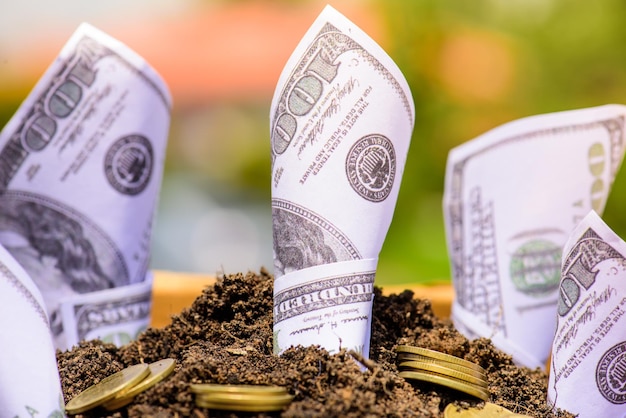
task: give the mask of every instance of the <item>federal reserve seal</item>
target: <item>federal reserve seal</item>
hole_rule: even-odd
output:
[[[152,173],[153,165],[153,152],[151,144],[149,140],[143,136],[139,135],[129,135],[118,140],[110,147],[105,157],[104,167],[107,179],[114,189],[123,194],[134,195],[141,193],[145,188],[149,182]]]
[[[360,139],[352,146],[347,155],[346,162],[346,174],[350,184],[355,191],[362,197],[367,200],[374,202],[379,202],[385,200],[390,193],[394,183],[396,167],[396,157],[392,142],[384,136],[379,134],[371,134]]]
[[[614,404],[622,404],[626,403],[626,341],[619,343],[607,350],[598,363],[596,370],[596,381],[599,392],[610,402]]]

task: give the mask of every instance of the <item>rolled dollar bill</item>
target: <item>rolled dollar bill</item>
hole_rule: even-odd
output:
[[[2,349],[0,356],[0,417],[16,417],[31,416],[62,417],[64,401],[61,389],[61,385],[49,323],[42,295],[27,273],[4,248],[0,245],[0,345]]]
[[[272,161],[272,197],[274,264],[274,319],[275,351],[280,352],[292,345],[320,345],[332,352],[341,348],[354,349],[368,356],[374,279],[378,256],[392,218],[414,123],[414,106],[408,85],[397,66],[372,39],[332,7],[327,6],[309,29],[288,61],[279,79],[272,103],[270,117]]]
[[[113,340],[123,340],[135,335],[149,323],[150,285],[147,279],[153,218],[160,188],[170,116],[171,101],[167,87],[155,71],[140,57],[123,44],[91,26],[82,24],[0,134],[0,241],[27,271],[42,293],[50,319],[56,347],[64,350],[79,342],[74,338],[68,339],[68,328],[72,335],[109,337]],[[93,317],[107,316],[106,329],[92,329]],[[91,303],[90,316],[79,314],[87,309],[84,299]],[[63,304],[73,307],[61,314]],[[129,320],[134,324],[129,333]],[[111,292],[123,288],[129,291]]]
[[[624,156],[624,126],[626,107],[619,105],[608,105],[599,107],[530,117],[501,126],[452,150],[447,161],[444,197],[444,217],[455,292],[452,315],[455,326],[470,339],[479,336],[491,338],[497,347],[510,354],[517,363],[529,367],[543,368],[548,358],[554,334],[562,248],[571,230],[592,209],[602,213],[612,184]]]
[[[548,403],[575,414],[580,418],[613,417],[623,416],[626,403],[626,243],[609,228],[595,212],[591,211],[575,228],[564,247],[557,310],[557,328],[553,343],[548,389]]]

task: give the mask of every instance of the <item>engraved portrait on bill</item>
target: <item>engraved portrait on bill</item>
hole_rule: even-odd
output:
[[[342,261],[357,259],[361,258],[357,250],[346,236],[329,222],[320,216],[303,207],[287,201],[275,199],[272,202],[274,259],[275,276],[279,277],[285,274],[310,267]]]
[[[58,309],[59,301],[72,295],[88,293],[130,284],[129,274],[123,258],[110,238],[87,218],[66,206],[50,198],[30,193],[14,191],[6,191],[0,198],[0,242],[27,271],[41,291],[47,306],[53,335],[58,336],[63,330]]]

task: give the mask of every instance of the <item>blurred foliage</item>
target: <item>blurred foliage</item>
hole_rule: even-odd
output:
[[[187,108],[175,108],[172,120],[166,160],[166,173],[177,172],[185,172],[206,182],[207,187],[211,188],[216,196],[224,200],[265,201],[269,207],[270,195],[269,102],[271,98],[266,102],[251,101],[246,103],[232,102],[208,103],[204,105]]]
[[[597,2],[554,0],[476,0],[471,2],[427,0],[380,0],[377,4],[388,30],[387,51],[404,73],[411,87],[416,106],[416,123],[395,216],[381,255],[378,278],[384,282],[421,282],[449,278],[449,272],[441,206],[442,192],[447,154],[451,148],[503,123],[530,115],[615,103],[624,103],[626,95],[626,55],[621,52],[626,35],[623,19],[626,14],[626,3],[616,0]],[[605,220],[620,236],[626,236],[626,173],[622,170],[616,181],[604,215]]]
[[[623,103],[626,91],[626,55],[619,53],[626,34],[622,20],[626,10],[626,3],[610,0],[596,3],[562,0],[476,0],[471,2],[430,0],[370,0],[385,29],[385,38],[379,41],[402,70],[410,85],[416,106],[416,124],[394,218],[379,260],[377,284],[391,284],[448,281],[450,276],[442,213],[442,198],[446,159],[450,149],[496,126],[525,116],[612,103]],[[219,184],[261,200],[269,200],[269,171],[267,121],[269,103],[226,104],[222,109],[183,113],[183,118],[173,130],[173,137],[184,137],[181,131],[188,130],[197,121],[202,121],[206,127],[202,140],[195,138],[200,147],[190,148],[181,143],[168,155],[171,170],[179,163],[220,181],[206,188],[214,193]],[[626,174],[619,175],[604,218],[615,231],[626,237],[626,219],[621,215],[625,210]],[[220,156],[206,160],[207,154]],[[179,153],[188,153],[192,154],[178,158]]]
[[[442,213],[442,198],[446,159],[450,149],[499,125],[525,116],[613,103],[626,103],[626,55],[622,51],[626,38],[626,3],[619,0],[595,2],[576,0],[450,0],[369,0],[385,28],[384,39],[378,40],[404,73],[412,90],[416,108],[416,124],[394,218],[380,257],[377,283],[382,285],[447,281],[450,276]],[[270,205],[269,110],[271,96],[264,100],[254,99],[243,104],[239,101],[175,107],[166,164],[166,177],[184,173],[193,178],[202,193],[206,193],[223,206]],[[616,181],[604,215],[606,221],[622,238],[626,236],[626,171],[622,169]],[[28,92],[4,95],[0,100],[0,126],[5,124]],[[271,241],[263,251],[271,252]]]

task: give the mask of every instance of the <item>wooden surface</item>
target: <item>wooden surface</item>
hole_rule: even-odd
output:
[[[157,270],[154,274],[153,295],[153,305],[151,327],[162,327],[170,323],[171,315],[178,314],[185,308],[190,307],[192,303],[201,293],[203,289],[214,284],[215,276],[173,272]],[[444,317],[449,317],[453,296],[453,290],[451,285],[443,285],[425,286],[417,285],[407,286],[383,286],[383,294],[399,293],[406,289],[412,290],[417,298],[426,298],[431,300],[435,314]]]

